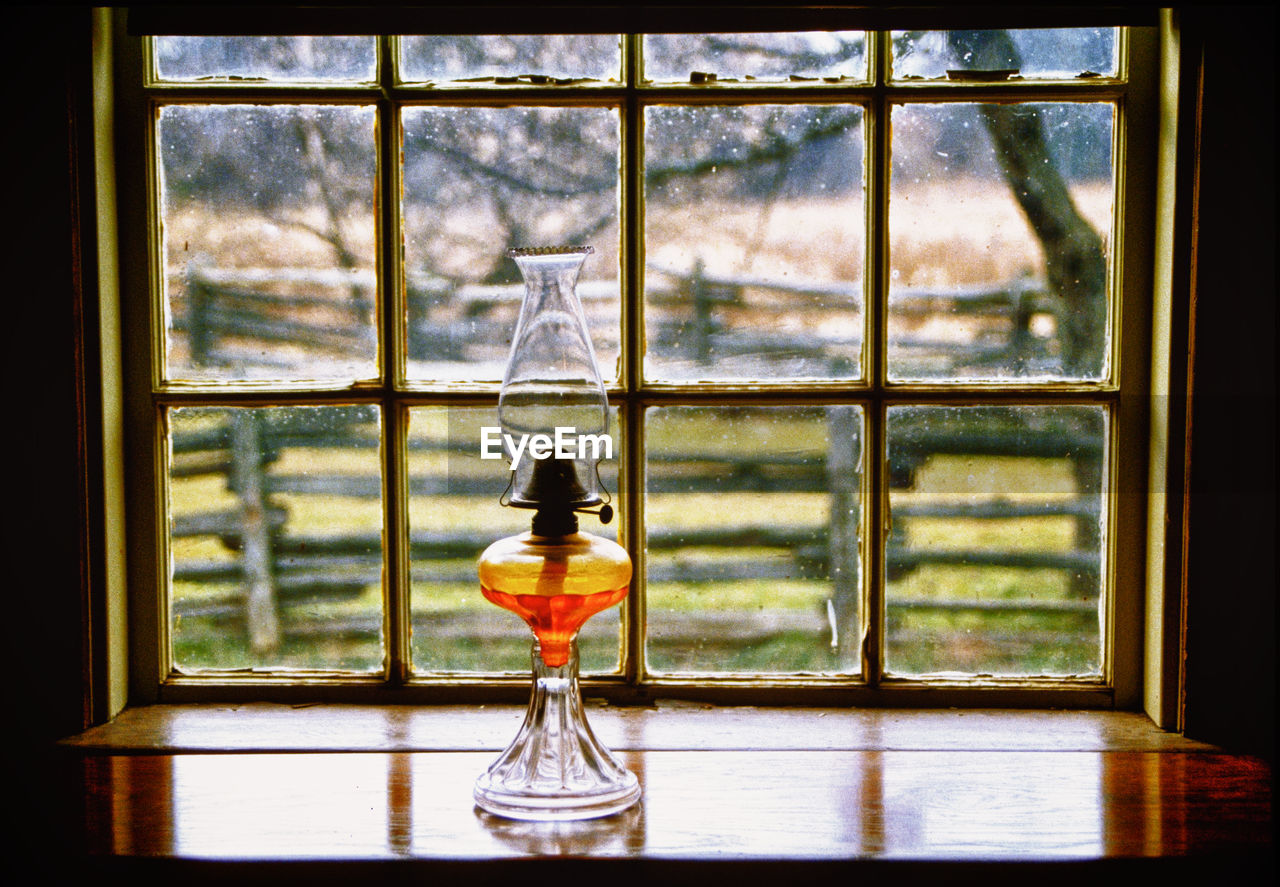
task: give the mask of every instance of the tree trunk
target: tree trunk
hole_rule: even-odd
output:
[[[1057,298],[1057,316],[1064,374],[1069,376],[1098,377],[1104,371],[1107,315],[1106,288],[1106,259],[1102,239],[1075,207],[1065,181],[1050,152],[1041,118],[1035,109],[1024,105],[984,104],[978,107],[994,145],[1002,174],[1044,251],[1049,292]],[[1007,31],[948,31],[948,45],[956,60],[963,60],[966,68],[978,70],[1021,69],[1021,58]]]

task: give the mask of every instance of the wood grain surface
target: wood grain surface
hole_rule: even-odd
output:
[[[512,822],[481,813],[472,805],[471,784],[515,730],[519,709],[383,709],[250,707],[250,720],[213,706],[134,714],[65,743],[61,760],[84,810],[73,849],[100,858],[262,862],[508,861],[535,858],[712,862],[721,861],[1046,862],[1259,856],[1271,848],[1271,769],[1259,759],[1229,754],[1149,728],[1141,717],[1079,712],[839,712],[740,709],[592,710],[590,720],[641,780],[645,798],[631,811],[601,820],[557,824]],[[260,748],[288,736],[280,751]]]
[[[592,730],[614,750],[946,750],[1207,751],[1213,748],[1158,729],[1142,714],[1127,712],[963,709],[943,710],[726,707],[687,702],[663,702],[647,707],[622,707],[586,703]],[[295,707],[286,704],[256,703],[239,705],[158,705],[128,709],[110,723],[64,740],[65,747],[114,753],[136,751],[500,751],[514,734],[525,713],[522,706],[429,706],[319,705]]]

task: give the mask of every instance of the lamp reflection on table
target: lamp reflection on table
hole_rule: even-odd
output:
[[[491,760],[493,751],[94,755],[66,759],[78,777],[83,833],[68,833],[83,852],[96,856],[245,860],[411,859],[470,860],[565,854],[647,859],[936,859],[1010,861],[1157,857],[1239,850],[1258,852],[1270,846],[1270,769],[1259,759],[1205,752],[1114,751],[688,750],[620,751],[624,763],[644,783],[644,800],[629,814],[536,828],[475,813],[471,791],[475,770]]]

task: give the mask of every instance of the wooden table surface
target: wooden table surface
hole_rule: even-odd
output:
[[[383,708],[256,706],[193,706],[141,709],[64,743],[63,764],[84,806],[75,847],[92,859],[326,863],[509,863],[530,858],[687,863],[1056,863],[1126,860],[1269,859],[1271,852],[1271,769],[1259,759],[1233,755],[1156,730],[1140,715],[1114,713],[957,711],[936,712],[716,709],[687,705],[640,709],[596,708],[588,713],[596,732],[639,777],[645,793],[640,805],[614,817],[575,823],[519,823],[483,814],[472,805],[471,783],[516,730],[519,708]]]

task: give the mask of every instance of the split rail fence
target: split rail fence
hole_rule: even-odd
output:
[[[213,537],[232,555],[218,560],[178,560],[171,565],[174,583],[207,583],[237,589],[226,594],[175,600],[176,615],[208,618],[245,632],[254,650],[275,650],[285,637],[318,634],[375,637],[382,627],[377,619],[314,622],[306,614],[316,601],[351,599],[383,581],[382,544],[379,534],[309,537],[292,528],[281,494],[379,498],[379,478],[359,475],[316,477],[276,470],[281,454],[292,449],[365,449],[379,446],[361,407],[350,407],[350,423],[319,427],[302,419],[267,418],[261,410],[226,410],[218,424],[172,436],[172,478],[216,475],[237,500],[234,508],[182,514],[171,521],[172,538]],[[852,407],[826,407],[829,445],[825,459],[709,455],[698,452],[652,454],[645,468],[649,493],[822,493],[830,498],[824,527],[752,526],[724,519],[694,530],[651,530],[644,541],[653,563],[646,581],[695,583],[758,579],[826,580],[831,589],[826,620],[803,613],[796,623],[814,631],[856,623],[860,595],[857,466],[857,417]],[[889,619],[908,611],[1096,614],[1100,584],[1098,496],[1080,495],[1031,501],[925,501],[895,506],[885,565],[890,581],[930,563],[1062,571],[1075,591],[1068,601],[894,599]],[[176,321],[198,366],[229,359],[223,344],[248,340],[306,342],[315,348],[340,350],[365,339],[373,277],[354,273],[343,278],[354,295],[346,307],[353,322],[344,326],[327,317],[320,328],[281,319],[282,298],[261,290],[266,276],[193,265],[187,278],[186,311]],[[1032,457],[1069,460],[1080,490],[1096,489],[1103,462],[1102,437],[1061,428],[1022,429],[1015,437],[959,426],[920,426],[890,451],[890,487],[911,491],[919,468],[939,455]],[[714,278],[697,269],[652,296],[665,313],[649,330],[653,339],[684,348],[691,361],[709,360],[742,343],[741,336],[724,336],[719,309],[742,303],[742,290],[770,285],[758,280]],[[997,521],[1030,516],[1067,516],[1075,522],[1075,544],[1068,550],[933,549],[911,546],[903,529],[912,517]],[[1033,349],[1026,324],[1040,295],[1032,286],[909,295],[910,311],[978,313],[1005,329],[1002,353],[1028,356]],[[475,582],[474,559],[491,540],[471,532],[412,532],[409,539],[412,582]],[[518,301],[521,287],[480,287],[455,293],[466,320],[465,337],[446,323],[424,322],[410,328],[410,356],[467,358],[464,346],[494,306]],[[471,479],[436,473],[410,476],[410,496],[441,494],[496,500],[503,478]],[[436,636],[476,635],[479,622],[463,612],[429,627]],[[788,628],[786,620],[720,627],[737,640]],[[410,450],[474,449],[474,443],[411,439]],[[410,292],[410,303],[440,303],[443,283]],[[780,299],[832,298],[833,293],[778,286]],[[718,551],[729,557],[709,561],[665,556],[687,550]],[[800,343],[816,359],[826,359],[824,342]],[[990,359],[993,345],[987,344],[960,359]],[[763,335],[745,345],[756,355],[770,344]],[[842,658],[857,656],[848,637],[839,637]],[[717,629],[691,618],[690,634]],[[798,347],[794,337],[776,344],[793,355]],[[783,556],[732,556],[764,549]],[[854,304],[858,294],[845,291],[842,297]],[[498,342],[506,341],[506,329],[494,333]]]

